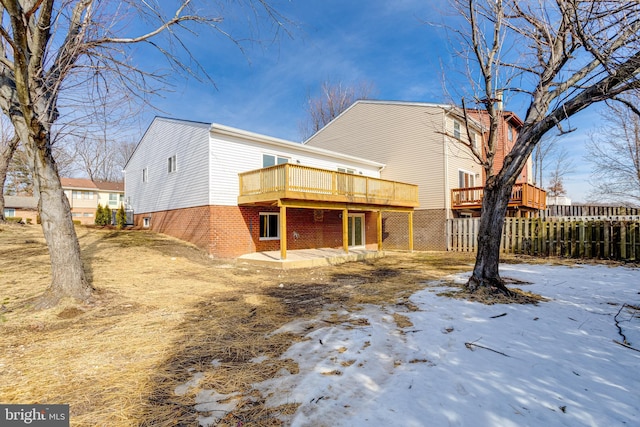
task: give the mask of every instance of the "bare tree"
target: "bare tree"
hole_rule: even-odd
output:
[[[308,94],[305,107],[306,113],[306,119],[299,124],[300,132],[303,140],[307,139],[314,134],[339,115],[356,101],[362,99],[368,99],[374,89],[371,84],[362,82],[352,85],[348,85],[341,82],[335,83],[327,80],[322,83],[319,95],[315,96]]]
[[[525,99],[526,111],[524,122],[511,151],[506,157],[500,171],[493,173],[488,168],[480,222],[476,263],[466,287],[473,291],[483,288],[510,294],[499,274],[500,238],[513,185],[534,148],[548,131],[556,128],[562,133],[570,131],[566,126],[569,118],[592,104],[616,97],[640,86],[637,77],[640,70],[640,2],[559,0],[554,2],[511,0],[455,0],[454,4],[466,23],[466,27],[457,33],[468,50],[463,54],[471,72],[473,88],[477,90],[472,98],[481,105],[490,119],[487,140],[491,144],[496,138],[495,133],[501,118],[496,106],[501,94],[511,94]]]
[[[573,162],[567,150],[563,148],[553,153],[554,155],[552,159],[552,168],[550,168],[547,189],[547,195],[553,197],[564,196],[568,193],[564,187],[564,177],[573,171]]]
[[[5,222],[4,209],[5,205],[4,194],[4,189],[11,160],[15,151],[17,148],[19,143],[19,139],[12,131],[10,124],[6,122],[4,117],[0,119],[0,223]]]
[[[203,15],[201,11],[216,11],[216,4],[195,5],[196,1],[183,0],[167,13],[166,3],[154,0],[142,2],[135,0],[108,1],[84,0],[61,2],[50,0],[2,0],[0,4],[2,23],[0,30],[0,108],[10,120],[27,154],[34,180],[34,189],[39,198],[39,212],[51,262],[51,285],[34,305],[38,307],[52,306],[67,297],[87,301],[93,289],[84,272],[79,245],[72,220],[68,201],[62,189],[56,164],[52,151],[52,126],[60,117],[61,100],[65,97],[65,105],[86,105],[96,98],[109,97],[109,87],[120,85],[137,94],[153,94],[168,76],[139,68],[131,58],[133,46],[144,45],[160,52],[176,72],[192,76],[207,75],[192,55],[183,39],[185,34],[190,35],[196,24],[228,36],[222,28],[222,17]],[[266,0],[251,0],[247,2],[256,14],[266,14],[277,26],[279,16]],[[142,30],[138,35],[133,34],[137,28]]]
[[[602,112],[604,126],[598,132],[591,135],[587,146],[588,154],[584,159],[593,166],[592,177],[593,189],[589,198],[617,203],[626,206],[633,205],[640,206],[640,113],[638,109],[640,94],[637,92],[624,98],[624,102],[619,103],[609,102],[609,108]]]

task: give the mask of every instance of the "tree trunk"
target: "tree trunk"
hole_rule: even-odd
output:
[[[466,285],[469,290],[473,292],[481,288],[499,291],[507,295],[512,295],[504,284],[499,274],[499,263],[501,236],[509,200],[510,200],[513,184],[499,184],[494,180],[492,184],[488,183],[484,190],[481,216],[478,234],[478,247],[475,264],[472,275]]]
[[[36,300],[35,308],[45,308],[54,306],[66,297],[86,302],[91,295],[92,287],[87,281],[83,266],[79,244],[72,219],[69,202],[63,191],[54,160],[50,148],[49,133],[42,135],[42,141],[36,141],[30,137],[26,145],[30,156],[33,160],[33,174],[36,186],[35,194],[39,196],[38,209],[45,238],[49,250],[51,265],[51,282],[45,293]]]
[[[19,140],[16,136],[9,141],[6,141],[6,145],[3,146],[2,152],[0,152],[0,222],[4,222],[6,219],[4,215],[5,202],[4,195],[4,187],[9,166],[14,153],[17,147]]]

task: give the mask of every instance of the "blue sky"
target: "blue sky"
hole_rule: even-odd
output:
[[[449,13],[445,0],[349,0],[281,0],[273,3],[283,14],[294,22],[290,27],[291,36],[281,33],[275,42],[271,42],[272,32],[263,27],[260,35],[264,43],[243,43],[244,53],[232,42],[220,36],[202,35],[191,40],[193,52],[217,85],[184,79],[174,82],[174,89],[153,102],[160,111],[146,113],[141,121],[140,135],[155,114],[183,119],[218,123],[294,141],[300,141],[299,123],[305,118],[304,106],[307,95],[317,93],[322,82],[326,80],[347,84],[365,82],[375,87],[371,97],[376,99],[439,103],[453,101],[443,88],[443,76],[451,80],[460,78],[447,34],[442,29],[425,22],[439,22],[443,13]],[[588,188],[588,171],[584,170],[583,149],[587,133],[595,128],[599,119],[596,109],[592,108],[571,119],[571,124],[577,131],[564,137],[559,141],[574,155],[575,173],[565,177],[565,185],[573,201],[585,201]],[[246,26],[245,15],[239,14],[228,16],[225,29],[241,35]],[[523,106],[506,104],[506,108],[524,116]]]

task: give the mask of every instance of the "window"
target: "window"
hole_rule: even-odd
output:
[[[95,215],[92,213],[88,213],[86,212],[82,215],[85,217],[92,217]]]
[[[355,174],[356,171],[354,169],[344,168],[339,167],[337,168],[338,172],[350,174]]]
[[[118,203],[118,194],[114,193],[110,193],[109,196],[109,205],[114,205],[115,207]]]
[[[4,211],[4,216],[7,218],[11,217],[15,217],[15,209],[9,208],[5,208]]]
[[[454,136],[456,139],[460,139],[461,135],[460,126],[460,122],[454,120],[453,126],[454,128]]]
[[[144,228],[148,228],[150,227],[150,223],[151,219],[150,217],[144,217],[143,220],[143,226]]]
[[[260,213],[260,240],[279,240],[279,213]]]
[[[459,170],[459,188],[465,188],[474,187],[474,176],[472,173],[466,172],[462,170]]]
[[[73,190],[72,193],[72,198],[75,199],[81,199],[82,197],[82,192],[80,191]]]
[[[470,131],[469,139],[470,139],[471,146],[476,149],[478,148],[477,136],[476,132],[472,131]]]
[[[170,173],[175,172],[177,168],[176,155],[174,155],[168,158],[168,173]]]
[[[144,183],[148,182],[148,168],[144,168],[142,171],[142,182]]]
[[[289,158],[275,155],[263,154],[263,167],[268,167],[276,165],[284,164],[289,162]]]
[[[509,141],[513,141],[513,128],[514,127],[510,126],[508,128],[508,139]]]

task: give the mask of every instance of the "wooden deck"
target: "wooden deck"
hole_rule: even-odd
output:
[[[532,185],[524,183],[514,185],[508,207],[515,208],[533,210],[541,210],[546,209],[546,191]],[[468,188],[452,189],[452,209],[480,209],[482,206],[482,202],[484,187],[470,187]]]
[[[342,203],[404,208],[413,208],[418,206],[418,186],[410,184],[304,166],[286,163],[239,174],[239,188],[238,205],[245,205],[267,203],[285,199],[312,202]]]

